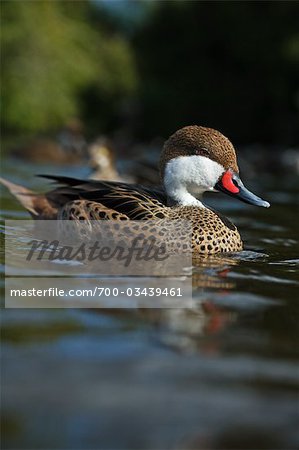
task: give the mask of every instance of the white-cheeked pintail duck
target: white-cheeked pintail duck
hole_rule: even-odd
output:
[[[235,150],[230,140],[216,130],[200,126],[187,126],[177,131],[165,142],[160,159],[160,172],[164,187],[158,189],[139,185],[108,181],[83,180],[60,176],[43,175],[62,185],[43,195],[34,194],[25,188],[13,184],[5,180],[1,180],[27,209],[35,219],[110,220],[186,219],[191,221],[193,230],[192,245],[194,253],[213,254],[221,252],[237,252],[242,250],[243,244],[237,228],[229,220],[207,206],[202,201],[202,194],[207,191],[221,191],[244,202],[257,206],[270,207],[268,203],[247,190],[240,179]]]

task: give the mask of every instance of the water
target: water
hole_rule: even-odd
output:
[[[280,178],[263,175],[249,183],[252,190],[272,203],[269,210],[245,205],[221,195],[209,197],[208,203],[232,219],[244,238],[246,250],[233,257],[206,258],[194,268],[192,277],[194,305],[192,309],[144,310],[2,310],[2,386],[3,448],[15,449],[296,449],[299,443],[298,346],[299,253],[298,248],[298,179],[291,177]],[[58,173],[57,168],[7,162],[5,172],[11,180],[44,189],[45,180],[32,179],[34,173]],[[27,218],[26,214],[3,188],[4,218]],[[81,168],[70,169],[60,168],[59,172],[85,176]]]

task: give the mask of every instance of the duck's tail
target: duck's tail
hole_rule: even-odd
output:
[[[57,218],[57,208],[50,203],[45,194],[37,194],[30,190],[22,186],[13,183],[1,177],[0,176],[0,181],[11,193],[32,216],[35,219],[39,219],[48,220]]]

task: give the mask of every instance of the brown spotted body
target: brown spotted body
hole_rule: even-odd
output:
[[[168,207],[139,188],[139,190],[121,189],[114,187],[109,193],[102,197],[102,203],[85,200],[76,200],[65,204],[58,212],[58,219],[85,220],[149,220],[151,225],[147,228],[142,230],[147,233],[155,235],[157,228],[153,224],[153,218],[159,225],[161,219],[166,220],[190,220],[192,224],[192,248],[195,253],[212,254],[223,252],[234,252],[241,251],[243,247],[239,233],[236,227],[227,219],[222,217],[208,208],[198,208],[186,206]],[[124,210],[129,199],[135,198],[135,204],[131,201],[131,208],[127,208],[127,213],[119,212]],[[115,209],[108,208],[112,197]],[[84,196],[84,192],[80,195]],[[115,199],[117,199],[117,207]]]
[[[108,220],[115,221],[115,229],[117,229],[117,222],[129,220],[140,221],[140,226],[135,226],[148,236],[159,234],[159,239],[163,241],[163,234],[158,226],[162,220],[174,221],[181,219],[191,221],[192,227],[192,247],[194,254],[208,255],[224,252],[238,252],[244,247],[237,229],[228,219],[204,205],[201,201],[202,194],[206,191],[221,191],[244,202],[269,208],[269,203],[261,199],[246,189],[240,179],[235,150],[231,142],[217,130],[194,125],[180,129],[165,142],[160,159],[160,170],[164,188],[157,189],[138,185],[109,181],[80,180],[61,176],[44,176],[60,183],[59,187],[43,195],[36,195],[27,189],[2,179],[2,181],[27,209],[35,219],[56,219],[81,221]],[[176,241],[170,242],[172,247],[179,249],[182,243],[176,234]]]
[[[172,218],[190,219],[192,223],[192,247],[195,252],[205,254],[213,254],[221,252],[237,252],[242,250],[243,246],[240,235],[236,227],[227,219],[222,218],[216,213],[208,209],[195,208],[191,207],[180,207],[172,209]]]

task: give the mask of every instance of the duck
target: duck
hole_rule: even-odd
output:
[[[113,140],[104,135],[98,137],[89,145],[87,150],[88,158],[88,165],[91,171],[87,179],[95,180],[116,181],[128,183],[135,183],[152,185],[159,180],[159,176],[157,177],[158,170],[151,167],[151,165],[146,161],[141,160],[138,156],[130,159],[130,161],[122,158],[118,158],[117,154],[121,152],[116,150],[116,146]],[[142,147],[137,149],[142,153],[150,153],[151,149]],[[125,170],[120,173],[117,166],[117,161],[123,165]]]
[[[88,179],[99,180],[122,181],[115,165],[115,155],[110,143],[105,137],[99,137],[89,146],[88,150],[89,160],[89,164],[91,172]]]
[[[197,254],[211,255],[219,253],[238,252],[243,249],[243,243],[236,226],[227,218],[204,203],[202,195],[206,192],[221,192],[249,204],[268,208],[270,204],[249,191],[241,181],[235,148],[229,139],[218,130],[198,125],[184,126],[171,135],[163,146],[159,164],[162,183],[162,187],[156,187],[101,180],[97,181],[77,179],[72,177],[45,175],[40,175],[60,185],[43,195],[37,195],[25,188],[2,179],[2,183],[11,191],[31,214],[34,219],[91,220],[155,220],[160,219],[175,220],[184,219],[192,222],[192,251]]]
[[[93,141],[88,147],[87,151],[88,157],[88,164],[91,171],[87,179],[95,180],[99,180],[123,182],[134,183],[134,177],[126,174],[120,174],[117,167],[116,162],[116,152],[113,143],[110,139],[105,136],[100,136]]]

